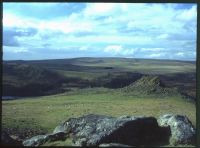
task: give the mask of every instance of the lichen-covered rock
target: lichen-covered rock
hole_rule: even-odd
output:
[[[26,146],[39,146],[43,144],[48,141],[51,142],[49,141],[64,140],[66,139],[66,134],[62,132],[58,132],[56,133],[44,135],[38,135],[24,141],[23,140],[23,145]]]
[[[194,143],[195,137],[195,130],[192,124],[186,116],[179,115],[168,114],[161,116],[158,120],[159,126],[170,126],[171,132],[170,143],[171,145],[184,144],[190,144]]]
[[[26,146],[38,146],[46,142],[47,140],[47,135],[39,135],[35,136],[27,140],[23,141],[23,145]]]
[[[48,141],[65,140],[69,136],[75,146],[99,146],[103,147],[108,146],[114,147],[113,146],[153,146],[168,145],[170,141],[170,143],[174,145],[179,144],[191,144],[194,138],[195,130],[192,125],[190,121],[185,116],[175,115],[165,115],[159,118],[157,123],[157,119],[153,117],[149,117],[139,116],[138,117],[132,116],[122,116],[117,118],[108,116],[100,115],[89,114],[78,118],[71,118],[66,121],[62,122],[59,126],[56,127],[52,134],[42,135],[36,136],[23,142],[23,146],[38,146],[43,144]]]
[[[72,118],[62,123],[62,124],[55,128],[54,132],[61,131],[65,133],[69,133],[72,134],[73,142],[78,146],[97,146],[103,143],[118,143],[122,144],[135,146],[144,145],[152,145],[158,142],[165,142],[169,140],[165,137],[169,137],[170,132],[168,128],[164,127],[164,128],[159,127],[156,118],[150,117],[141,117],[125,116],[117,118],[112,117],[108,116],[96,115],[91,114],[89,115],[83,116],[79,118]]]

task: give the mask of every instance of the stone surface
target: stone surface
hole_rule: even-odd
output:
[[[168,128],[164,127],[164,128],[158,126],[156,118],[150,117],[141,117],[125,116],[117,118],[107,116],[97,115],[90,114],[90,115],[83,116],[79,118],[72,118],[62,123],[62,124],[55,128],[54,133],[62,131],[63,132],[72,134],[73,142],[78,146],[97,146],[103,143],[117,143],[136,146],[141,145],[150,145],[154,144],[158,142],[166,142],[169,140],[165,137],[169,137],[170,132]]]
[[[184,144],[193,144],[195,139],[195,130],[192,124],[186,116],[179,115],[168,114],[161,116],[158,120],[159,126],[170,126],[171,132],[170,143],[171,145]]]
[[[116,118],[108,116],[100,115],[89,114],[78,118],[71,118],[63,122],[55,128],[52,134],[42,135],[36,136],[26,140],[23,143],[24,146],[38,146],[43,144],[48,141],[64,140],[69,136],[75,146],[95,146],[108,147],[121,146],[125,147],[132,146],[156,146],[169,145],[169,142],[171,145],[182,144],[191,144],[194,138],[195,130],[192,125],[190,121],[185,116],[175,115],[168,115],[161,116],[158,120],[154,117],[150,117],[138,116],[139,117],[131,116],[123,116]]]
[[[43,144],[48,141],[51,142],[49,141],[64,140],[66,139],[66,134],[62,132],[58,132],[56,133],[44,135],[41,135],[35,136],[31,138],[24,141],[23,140],[23,145],[26,146],[39,146]]]

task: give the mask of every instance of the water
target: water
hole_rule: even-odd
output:
[[[9,100],[18,99],[20,97],[14,96],[2,96],[2,100]]]

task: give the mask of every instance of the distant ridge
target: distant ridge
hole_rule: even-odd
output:
[[[42,61],[60,61],[67,60],[65,61],[70,60],[81,60],[96,59],[106,59],[104,60],[109,59],[117,60],[120,59],[118,60],[122,59],[127,60],[125,59],[129,60],[127,59],[132,60],[137,60],[152,61],[164,61],[162,62],[166,61],[171,62],[169,61],[174,62],[184,62],[191,63],[195,64],[197,62],[194,60],[182,60],[178,59],[180,60],[176,59],[156,59],[140,58],[120,57],[73,57],[69,58],[64,58],[56,59],[58,58],[52,59],[39,59],[23,60],[16,60],[18,59],[12,60],[2,60],[5,62],[24,62],[28,61],[32,62],[36,61],[35,62],[39,61],[37,62]]]

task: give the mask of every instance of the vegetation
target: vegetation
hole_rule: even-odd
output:
[[[25,130],[28,129],[33,131],[28,137],[35,135],[34,131],[37,131],[39,127],[41,133],[48,131],[49,133],[62,121],[72,117],[76,117],[87,114],[92,113],[99,114],[116,116],[127,115],[138,115],[153,116],[157,117],[160,115],[168,113],[173,113],[187,115],[194,125],[196,125],[196,121],[195,104],[192,103],[178,97],[170,97],[166,99],[160,99],[152,97],[137,97],[125,94],[121,92],[117,92],[114,90],[109,91],[105,89],[92,89],[84,89],[80,91],[74,91],[69,94],[65,93],[58,95],[46,96],[42,97],[30,98],[26,98],[18,100],[8,101],[2,101],[2,127],[8,129],[11,134],[16,134],[24,132],[24,139],[30,131]]]
[[[128,115],[139,116],[141,115],[157,117],[167,113],[172,113],[186,115],[196,127],[196,110],[194,102],[182,98],[187,98],[195,100],[196,96],[196,85],[195,63],[191,62],[179,61],[134,59],[116,58],[75,58],[73,59],[51,60],[27,61],[4,61],[3,66],[3,96],[25,96],[16,100],[2,101],[2,129],[6,130],[11,136],[16,136],[20,139],[24,139],[29,138],[35,135],[42,134],[51,133],[56,126],[62,121],[74,117],[78,117],[83,115],[92,113],[115,116]],[[72,144],[68,141],[58,141],[60,142],[48,143],[45,145],[64,145]]]
[[[37,96],[54,94],[62,92],[81,88],[94,87],[120,88],[128,85],[140,78],[144,75],[154,75],[158,76],[164,82],[167,87],[176,87],[190,97],[195,99],[196,85],[195,87],[196,79],[195,68],[195,64],[191,62],[162,60],[129,59],[123,58],[75,58],[73,59],[47,60],[29,61],[4,61],[3,66],[3,96]]]

